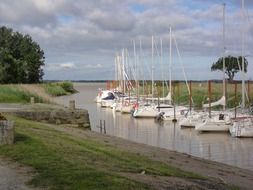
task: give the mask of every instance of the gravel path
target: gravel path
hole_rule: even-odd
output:
[[[31,169],[27,167],[22,167],[16,163],[10,161],[6,161],[5,159],[0,158],[0,189],[3,190],[32,190],[36,188],[29,187],[29,186],[25,184],[31,179],[31,177],[34,175]]]

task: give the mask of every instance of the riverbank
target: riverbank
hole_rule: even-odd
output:
[[[31,121],[11,116],[6,116],[15,121],[16,132],[14,145],[4,146],[0,147],[0,155],[24,166],[29,166],[33,171],[27,182],[32,187],[47,189],[240,189],[251,189],[253,181],[253,172],[246,170],[194,157],[184,154],[159,148],[152,147],[147,145],[131,142],[123,139],[72,127],[72,125],[56,125]],[[85,93],[90,92],[86,89]]]
[[[16,122],[16,140],[14,145],[0,147],[0,154],[22,164],[32,167],[37,174],[30,180],[29,184],[36,187],[52,189],[171,189],[237,189],[236,185],[242,189],[251,189],[253,178],[253,172],[201,159],[191,157],[187,155],[167,150],[127,141],[119,138],[108,136],[93,132],[63,125],[55,125],[35,122],[13,117],[10,118]]]

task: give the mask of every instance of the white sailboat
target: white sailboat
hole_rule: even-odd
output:
[[[247,118],[239,119],[238,119],[234,121],[232,126],[229,128],[230,134],[234,137],[253,137],[253,117],[245,117]]]
[[[235,119],[232,126],[229,128],[230,134],[234,137],[253,137],[253,116],[249,114],[243,114],[240,116],[235,118]],[[242,26],[242,71],[242,101],[241,106],[244,111],[245,108],[245,79],[244,60],[244,29]],[[244,0],[242,0],[242,18],[243,22],[245,20],[244,9]]]
[[[225,111],[226,104],[225,87],[225,41],[225,5],[224,3],[223,10],[223,43],[224,47],[223,58],[223,95],[220,100],[217,101],[212,103],[210,102],[208,103],[210,104],[204,104],[203,107],[205,108],[209,107],[209,115],[200,122],[201,123],[196,124],[195,129],[195,130],[200,131],[229,131],[229,128],[232,122],[230,116],[231,114]],[[222,105],[223,107],[223,111],[221,112],[211,112],[211,107],[216,106],[218,105]],[[209,94],[210,92],[211,88],[210,90],[209,88]],[[210,89],[210,84],[209,87]],[[210,101],[210,97],[209,100]]]
[[[170,80],[169,91],[166,97],[154,97],[154,71],[153,73],[154,67],[154,39],[152,35],[152,73],[151,71],[152,79],[152,97],[148,97],[144,98],[146,102],[147,101],[152,101],[152,104],[144,103],[137,106],[133,113],[133,117],[140,118],[138,117],[147,118],[155,118],[159,116],[162,116],[159,114],[168,112],[169,113],[172,111],[174,106],[172,105],[171,104],[172,99],[171,94],[171,67],[170,70]],[[160,38],[161,48],[161,56],[160,54],[161,58],[163,54],[162,41]],[[170,47],[171,45],[171,39],[170,41]],[[170,52],[170,58],[171,56],[171,50]],[[161,59],[161,65],[162,63],[162,57]],[[160,102],[163,102],[163,104],[160,104]],[[170,35],[171,33],[171,28],[170,30]],[[171,58],[170,60],[170,65],[171,63]]]
[[[165,121],[171,121],[180,119],[184,118],[186,113],[188,112],[189,108],[184,106],[173,105],[172,107],[173,108],[165,111],[166,112],[161,112],[159,116],[161,117],[159,118]],[[169,60],[170,76],[170,88],[168,97],[170,98],[170,103],[172,100],[171,96],[172,88],[171,80],[172,62],[172,30],[170,26],[170,56]],[[181,62],[181,64],[182,68],[186,83],[186,84],[188,91],[190,91],[186,77],[186,75],[183,67]],[[181,61],[181,58],[177,44],[177,42],[175,37],[174,35],[174,40],[176,47],[178,55]]]

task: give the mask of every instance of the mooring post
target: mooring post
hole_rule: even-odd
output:
[[[192,107],[192,81],[189,81],[189,86],[190,90],[189,97],[189,106],[190,106],[189,110],[191,113]]]
[[[211,82],[209,79],[208,84],[208,88],[209,102],[209,118],[211,118]]]
[[[251,99],[250,96],[251,98],[250,93],[250,80],[248,80],[248,97],[250,102]]]
[[[35,103],[35,101],[34,97],[30,97],[30,103],[33,104]]]
[[[104,119],[104,134],[106,134],[106,124]]]
[[[99,124],[100,129],[100,133],[102,133],[103,128],[102,127],[102,119],[100,119],[100,126]]]
[[[237,82],[235,82],[235,89],[234,87],[235,91],[235,98],[234,102],[235,106],[234,104],[235,108],[235,111],[234,116],[236,120],[237,114],[237,108],[236,110],[237,104]]]
[[[69,109],[74,110],[75,110],[75,100],[70,100],[69,103]]]

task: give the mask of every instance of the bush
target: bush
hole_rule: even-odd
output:
[[[43,84],[43,86],[48,94],[52,95],[53,96],[58,96],[67,95],[68,93],[57,83],[47,83]]]
[[[75,93],[76,91],[73,86],[73,83],[72,83],[68,81],[66,81],[58,83],[66,92]]]

